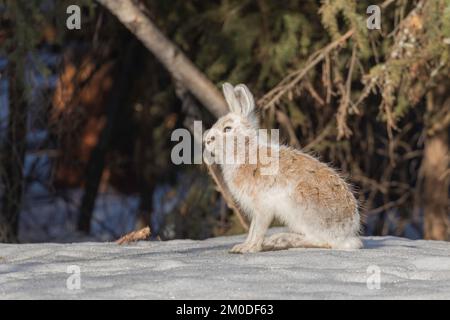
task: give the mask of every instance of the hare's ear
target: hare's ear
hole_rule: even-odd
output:
[[[237,99],[241,108],[241,115],[248,117],[253,111],[255,108],[255,104],[254,99],[252,94],[248,88],[245,84],[238,84],[234,89]]]
[[[229,83],[228,84],[227,82],[223,84],[223,93],[229,107],[230,111],[234,113],[241,114],[241,107],[235,93],[233,86]]]

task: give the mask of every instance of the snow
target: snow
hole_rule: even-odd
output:
[[[113,243],[90,242],[67,244],[44,243],[38,244],[0,244],[0,299],[150,299],[402,299],[416,299],[431,298],[450,299],[450,242],[411,240],[395,237],[364,237],[365,250],[341,251],[321,249],[297,249],[241,255],[234,255],[227,252],[232,246],[245,238],[241,236],[221,237],[198,241],[189,240],[155,241],[144,241],[120,247]],[[73,265],[80,267],[80,289],[69,289],[65,283],[75,275],[67,272],[69,267]],[[376,289],[377,274],[371,274],[379,270],[380,286]]]

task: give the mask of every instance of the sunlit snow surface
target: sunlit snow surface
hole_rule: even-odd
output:
[[[179,240],[164,242],[141,242],[125,246],[119,246],[113,243],[23,244],[16,245],[0,244],[0,299],[18,299],[95,299],[99,298],[114,299],[265,299],[408,299],[437,298],[450,299],[450,243],[437,241],[411,240],[393,237],[364,237],[365,249],[353,251],[336,251],[320,249],[302,249],[241,255],[234,255],[227,252],[230,247],[243,240],[243,236],[212,238],[204,241]],[[81,289],[69,290],[66,285],[68,277],[67,268],[72,265],[80,267]],[[380,289],[369,289],[367,283],[369,278],[369,287],[373,288],[377,277],[367,270],[380,270]]]

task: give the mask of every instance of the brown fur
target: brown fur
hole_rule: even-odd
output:
[[[286,147],[281,147],[279,157],[279,174],[275,175],[261,175],[261,171],[262,165],[258,158],[257,164],[241,164],[232,182],[236,185],[245,185],[253,197],[259,189],[269,188],[275,185],[281,186],[286,185],[294,178],[296,182],[295,192],[298,194],[292,196],[305,204],[309,204],[325,208],[334,212],[332,221],[343,220],[354,215],[357,208],[356,200],[353,195],[348,185],[333,169],[309,155]],[[330,224],[334,222],[329,221]]]

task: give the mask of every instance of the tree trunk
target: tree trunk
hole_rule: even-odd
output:
[[[4,189],[3,191],[2,204],[0,215],[0,242],[18,242],[18,222],[21,205],[24,186],[23,171],[26,143],[27,119],[27,104],[25,98],[25,93],[23,79],[23,69],[17,66],[16,61],[10,58],[7,68],[9,91],[9,113],[7,139],[2,156],[2,163],[1,178]],[[19,54],[17,60],[23,61],[24,54]]]
[[[445,175],[448,173],[449,157],[448,134],[448,126],[447,129],[439,130],[438,132],[434,132],[427,136],[425,143],[425,147],[423,161],[421,168],[422,201],[421,201],[424,212],[424,238],[434,240],[449,240],[449,200],[448,196],[449,184],[449,177]],[[431,92],[427,97],[427,114],[434,114],[436,110],[442,110],[439,105],[434,104],[439,100],[434,101],[434,97]],[[450,112],[450,98],[447,98],[445,102],[442,101],[444,107]]]
[[[86,233],[90,232],[91,221],[99,186],[105,166],[105,158],[111,142],[118,119],[119,110],[126,105],[126,101],[130,92],[134,77],[133,70],[137,69],[134,64],[136,60],[137,44],[133,41],[132,45],[126,43],[127,51],[125,55],[115,68],[114,77],[115,82],[112,88],[109,98],[107,108],[107,121],[105,127],[100,135],[98,143],[92,152],[90,158],[86,171],[86,184],[80,208],[80,213],[78,223],[78,229]]]

